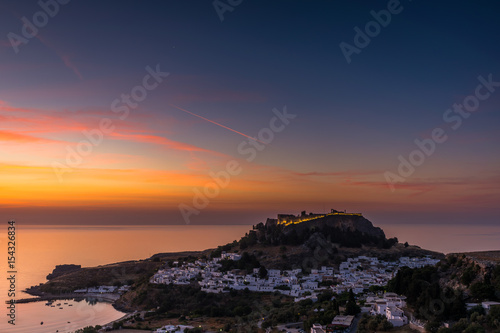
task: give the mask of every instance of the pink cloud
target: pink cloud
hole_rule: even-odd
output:
[[[111,137],[121,140],[148,143],[166,146],[173,149],[177,150],[193,152],[204,152],[224,156],[223,154],[213,151],[205,149],[192,145],[176,141],[171,140],[164,137],[155,135],[139,134],[121,134],[116,132],[111,134]]]
[[[79,78],[81,80],[83,80],[83,77],[80,72],[78,68],[73,64],[68,55],[62,55],[60,56],[66,67],[70,68]]]
[[[312,172],[294,172],[293,174],[297,176],[309,176],[328,177],[332,176],[337,177],[344,177],[349,176],[347,177],[358,176],[362,176],[378,174],[383,173],[380,171],[350,171],[328,172],[318,172],[314,171]]]
[[[75,134],[82,135],[82,131],[87,130],[98,129],[100,120],[104,117],[111,117],[115,116],[109,111],[94,109],[87,111],[82,110],[74,111],[53,111],[17,108],[9,106],[6,102],[0,102],[0,114],[3,126],[9,128],[9,133],[17,133],[22,132],[25,137],[18,136],[16,140],[28,140],[28,135],[39,134],[48,134],[58,136],[65,134]],[[129,120],[125,121],[117,119],[112,119],[119,128],[107,136],[119,140],[135,142],[140,142],[164,146],[176,150],[192,152],[204,152],[219,156],[226,156],[217,152],[205,149],[192,145],[172,140],[165,137],[154,134],[155,132],[146,124]],[[11,134],[8,138],[13,141],[15,136]],[[7,134],[3,135],[7,139]]]
[[[52,50],[61,60],[67,68],[71,69],[79,78],[80,80],[84,80],[79,70],[74,64],[71,60],[69,56],[61,51],[57,48],[44,37],[42,37],[40,33],[35,36],[40,40],[40,42],[43,44],[48,48]]]
[[[22,143],[52,143],[57,142],[59,141],[41,138],[29,135],[0,130],[0,141],[8,141]]]

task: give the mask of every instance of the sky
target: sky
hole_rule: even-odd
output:
[[[26,0],[0,2],[0,218],[31,224],[255,224],[279,213],[324,212],[334,209],[361,212],[375,223],[470,224],[499,224],[500,152],[500,84],[499,3],[492,1],[303,1],[195,0],[165,1]]]

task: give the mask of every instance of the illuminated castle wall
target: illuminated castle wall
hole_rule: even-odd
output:
[[[275,220],[277,224],[287,226],[292,224],[296,224],[308,221],[319,219],[324,217],[336,215],[347,216],[362,216],[362,213],[354,213],[340,212],[332,208],[331,213],[323,214],[314,214],[312,213],[308,214],[304,211],[298,216],[287,214],[278,214],[277,220]]]

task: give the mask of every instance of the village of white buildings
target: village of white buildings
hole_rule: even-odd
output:
[[[383,261],[374,257],[360,256],[341,263],[337,271],[332,267],[323,266],[318,269],[311,269],[310,274],[304,274],[301,269],[285,270],[269,269],[265,278],[259,278],[259,268],[255,268],[251,275],[235,271],[221,272],[221,260],[240,260],[241,256],[236,253],[227,253],[223,252],[221,257],[208,260],[198,260],[193,263],[184,263],[174,262],[172,267],[160,269],[151,279],[150,283],[163,284],[186,285],[197,279],[202,291],[209,293],[223,293],[228,292],[232,289],[237,290],[247,289],[254,292],[276,292],[293,297],[296,302],[306,299],[316,300],[319,292],[329,289],[338,294],[352,290],[356,294],[360,296],[372,286],[385,286],[395,275],[401,267],[419,268],[429,265],[435,265],[439,260],[427,257],[421,258],[402,257],[397,261]],[[405,297],[390,293],[386,293],[382,295],[364,296],[365,302],[362,311],[375,315],[380,314],[384,316],[395,326],[401,326],[407,324],[408,320],[402,309],[405,305]],[[348,328],[353,320],[354,316],[337,316],[331,324]],[[310,332],[315,333],[325,332],[327,328],[320,325],[314,325]],[[327,281],[332,281],[330,286]]]

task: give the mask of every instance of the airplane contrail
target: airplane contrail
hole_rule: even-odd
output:
[[[258,139],[245,134],[230,128],[226,126],[206,118],[202,116],[196,114],[187,110],[177,106],[173,104],[169,104],[172,106],[180,110],[207,121],[226,129],[236,133],[253,140],[261,143],[266,144]]]

